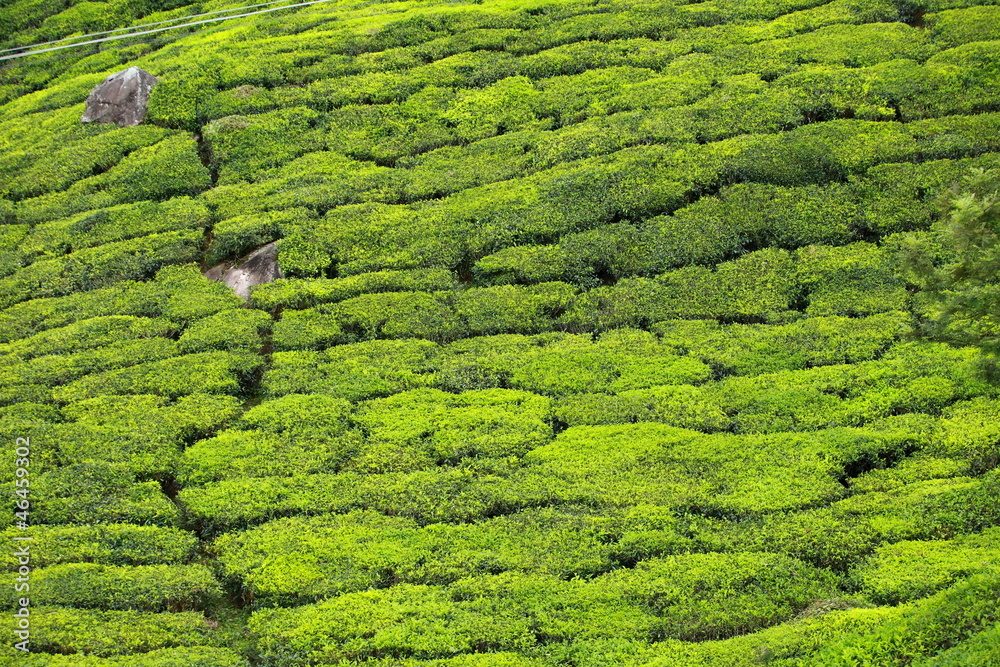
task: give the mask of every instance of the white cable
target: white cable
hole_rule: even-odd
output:
[[[3,49],[0,49],[0,53],[28,49],[55,44],[66,41],[117,33],[118,32],[135,30],[152,26],[188,20],[216,14],[237,11],[287,2],[291,0],[272,0],[268,2],[198,14],[133,26],[63,38],[46,42]]]
[[[313,5],[337,0],[312,0],[294,4],[235,15],[202,20],[184,24],[120,35],[70,44],[57,46],[4,56],[0,56],[1,61],[86,45],[162,32],[169,30],[216,22],[277,11],[285,9]]]

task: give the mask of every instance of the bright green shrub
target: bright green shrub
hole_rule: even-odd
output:
[[[22,337],[7,343],[0,343],[0,355],[13,363],[29,361],[38,357],[56,354],[73,354],[116,343],[145,338],[170,336],[176,325],[166,320],[134,317],[130,316],[100,316],[93,318],[85,319],[67,326]]]
[[[433,389],[420,389],[370,401],[362,405],[352,418],[366,433],[365,441],[349,468],[364,472],[405,472],[442,464],[456,463],[467,457],[515,458],[549,441],[553,435],[546,421],[551,411],[548,399],[525,392],[495,389],[466,392],[456,395]]]
[[[198,76],[193,72],[185,72],[184,78],[161,77],[151,91],[147,107],[147,117],[152,123],[166,127],[176,128],[194,132],[199,130],[208,113],[207,107],[216,91],[213,82],[207,76]]]
[[[77,421],[53,425],[48,433],[56,445],[62,463],[103,461],[116,463],[119,468],[144,475],[166,475],[172,473],[177,463],[183,443],[212,432],[220,425],[231,419],[238,410],[238,403],[233,397],[192,394],[170,405],[165,398],[157,396],[104,396],[75,403],[63,409],[64,415]],[[115,442],[115,447],[108,447],[107,442]]]
[[[220,596],[222,591],[209,569],[203,565],[143,565],[123,567],[88,563],[70,563],[35,569],[32,574],[32,592],[47,603],[63,606],[112,610],[159,611],[182,611],[202,608]],[[13,586],[14,575],[7,575],[10,585]],[[10,600],[6,605],[11,606],[14,601]]]
[[[682,385],[665,385],[653,388],[624,391],[612,396],[601,394],[579,394],[566,397],[558,402],[555,412],[556,417],[569,426],[586,425],[618,424],[636,422],[659,422],[673,426],[707,432],[726,430],[730,425],[730,418],[712,398],[711,394],[698,387]]]
[[[304,215],[304,211],[300,209],[289,211],[256,213],[222,220],[214,225],[212,229],[213,241],[205,260],[207,265],[215,265],[225,260],[241,257],[251,251],[275,240],[280,236],[280,227],[283,222],[299,219]]]
[[[308,433],[292,437],[272,434],[254,430],[240,431],[227,430],[207,439],[202,440],[187,448],[178,466],[177,478],[181,484],[201,484],[219,480],[329,472],[334,472],[352,455],[359,445],[357,437],[316,436]]]
[[[463,324],[451,306],[449,293],[393,292],[389,293],[363,295],[340,302],[331,307],[334,322],[348,335],[349,339],[364,340],[375,338],[424,338],[437,341],[446,341],[460,337],[464,332]],[[276,326],[276,344],[282,345],[279,335],[284,329]]]
[[[182,647],[158,649],[147,652],[116,657],[101,658],[93,655],[83,656],[78,654],[60,655],[42,653],[20,657],[21,662],[27,667],[247,667],[246,659],[231,649],[202,646]]]
[[[981,397],[972,400],[955,403],[944,410],[937,436],[928,451],[943,456],[956,458],[967,462],[977,473],[994,468],[1000,463],[996,444],[1000,438],[997,433],[1000,422],[1000,404],[996,401]]]
[[[325,313],[315,307],[302,310],[291,310],[282,312],[281,318],[274,323],[273,343],[277,350],[297,350],[320,349],[349,342],[351,338],[338,323],[336,315]]]
[[[95,373],[141,363],[161,360],[176,355],[179,349],[176,342],[161,336],[148,338],[128,339],[93,349],[62,355],[47,355],[21,362],[18,357],[8,357],[9,364],[0,373],[0,379],[5,384],[32,383],[59,386],[89,373]]]
[[[833,364],[862,362],[876,358],[907,330],[908,316],[903,313],[885,313],[862,318],[832,317],[812,317],[784,325],[751,325],[735,324],[723,325],[710,320],[669,320],[656,323],[651,329],[661,336],[662,343],[672,347],[679,353],[686,352],[723,371],[740,375],[752,375],[769,372]]]
[[[937,198],[976,165],[988,168],[997,164],[996,154],[987,154],[976,158],[953,160],[934,160],[918,164],[898,163],[879,165],[868,170],[856,183],[863,206],[864,226],[877,234],[928,229],[939,214]]]
[[[98,524],[77,526],[64,525],[46,526],[36,525],[31,528],[32,544],[32,563],[37,567],[45,567],[74,562],[95,563],[110,565],[149,565],[186,562],[194,555],[198,542],[196,536],[189,532],[156,526],[140,526],[125,524]],[[7,529],[7,536],[21,535],[20,529]],[[11,560],[8,569],[12,569],[15,563]]]
[[[848,637],[824,646],[807,664],[835,667],[857,664],[861,659],[888,666],[913,664],[917,658],[931,656],[991,627],[996,624],[996,608],[994,603],[998,582],[996,571],[992,570],[973,577],[920,602],[905,606],[901,615],[869,634]]]
[[[439,269],[426,269],[409,271],[386,271],[360,274],[334,279],[285,279],[258,286],[252,290],[251,304],[265,310],[280,308],[308,308],[319,304],[341,301],[368,293],[403,291],[431,291],[451,289],[456,283],[450,271]]]
[[[473,524],[432,524],[421,528],[412,520],[382,516],[370,511],[273,521],[246,532],[223,535],[213,543],[229,576],[238,578],[246,593],[269,606],[282,600],[311,599],[383,585],[389,576],[399,583],[447,584],[465,577],[505,571],[537,572],[563,576],[596,574],[611,569],[614,558],[633,558],[638,553],[684,550],[689,544],[673,530],[674,518],[665,512],[648,518],[640,511],[607,518],[540,508]]]
[[[634,569],[617,571],[594,581],[594,585],[621,589],[625,597],[638,601],[658,617],[653,637],[657,639],[670,637],[687,640],[715,639],[762,628],[786,619],[816,599],[832,597],[836,590],[836,579],[829,574],[786,556],[767,554],[686,554],[640,562]]]
[[[973,574],[988,570],[995,566],[1000,558],[1000,530],[990,529],[981,534],[964,537],[949,541],[904,541],[878,548],[873,556],[853,573],[865,592],[875,601],[881,604],[896,604],[931,594]]]
[[[83,136],[44,155],[31,163],[29,167],[11,174],[10,193],[19,200],[65,189],[75,182],[112,168],[133,151],[156,144],[171,133],[160,128],[145,126],[116,128],[87,136]]]
[[[196,142],[189,136],[174,134],[151,146],[134,151],[105,173],[78,181],[66,191],[42,196],[22,202],[18,212],[21,219],[32,222],[43,221],[65,217],[77,212],[146,200],[165,200],[175,196],[194,195],[211,186],[210,174],[198,158]]]
[[[269,331],[272,324],[272,318],[264,311],[249,309],[234,309],[220,312],[197,321],[187,328],[177,341],[181,351],[189,353],[206,351],[215,349],[257,351],[262,344],[261,334]]]
[[[151,234],[190,229],[199,229],[207,224],[209,213],[204,205],[187,197],[175,197],[163,202],[141,202],[77,214],[68,219],[45,223],[36,226],[29,237],[19,247],[27,256],[39,255],[43,257],[60,256],[73,251]]]
[[[319,138],[313,130],[319,117],[315,111],[304,107],[294,107],[251,116],[228,116],[209,123],[204,129],[204,137],[210,151],[212,168],[219,174],[219,183],[228,184],[243,180],[253,182],[262,170],[279,166],[302,154],[319,148]]]
[[[561,339],[552,338],[545,348],[530,350],[514,362],[510,378],[511,387],[549,394],[563,394],[607,391],[611,392],[671,384],[696,384],[708,379],[710,370],[698,360],[676,356],[674,352],[659,345],[654,337],[644,332],[624,329],[604,333],[595,345],[588,336],[568,336]]]
[[[723,263],[714,272],[704,267],[688,267],[663,274],[654,280],[639,278],[625,279],[611,287],[598,288],[580,295],[561,318],[563,325],[578,330],[603,330],[626,326],[647,326],[656,321],[677,318],[703,318],[756,319],[779,318],[788,310],[796,291],[792,259],[784,250],[769,249],[748,254],[735,261]]]
[[[196,231],[177,231],[150,235],[136,239],[117,242],[78,251],[61,258],[38,261],[0,280],[0,307],[6,308],[19,302],[32,298],[64,295],[72,292],[97,289],[120,281],[146,279],[163,266],[193,261],[198,256],[202,235]]]
[[[273,365],[265,372],[263,383],[266,393],[272,397],[292,393],[326,393],[352,400],[389,395],[408,389],[429,385],[433,380],[433,361],[439,354],[439,346],[429,341],[406,339],[395,341],[371,341],[334,347],[322,352],[278,352],[273,355]]]
[[[554,320],[570,303],[576,290],[563,283],[554,282],[524,287],[504,286],[458,291],[454,299],[455,314],[465,323],[463,329],[472,335],[486,335],[502,333],[535,333],[550,330]]]
[[[255,354],[216,351],[190,354],[154,362],[142,363],[128,368],[89,375],[57,389],[53,394],[54,399],[61,402],[69,402],[105,395],[147,393],[176,397],[196,393],[240,394],[248,380],[264,362]]]
[[[994,6],[973,6],[960,9],[953,9],[936,13],[925,18],[931,28],[932,38],[937,42],[952,46],[967,43],[1000,39],[1000,31],[996,27],[999,19],[998,8]]]
[[[873,313],[905,310],[908,295],[894,265],[893,257],[886,250],[866,243],[859,243],[838,248],[810,246],[799,250],[797,254],[799,280],[808,292],[806,314],[811,315],[868,315]]]
[[[186,646],[197,646],[206,642],[208,636],[204,617],[197,612],[155,613],[132,611],[102,611],[69,609],[57,607],[35,608],[32,618],[31,645],[33,652],[64,654],[83,654],[104,657],[130,655],[167,647]]]
[[[467,141],[474,141],[499,134],[524,129],[537,121],[536,113],[541,105],[540,94],[527,77],[509,77],[480,90],[476,90],[460,93],[455,102],[444,112],[444,118],[455,126],[458,136]]]
[[[43,472],[36,477],[31,491],[35,497],[33,517],[35,522],[50,524],[76,523],[82,515],[91,523],[130,523],[168,527],[175,525],[179,518],[178,508],[162,493],[159,483],[153,481],[135,482],[135,475],[106,463],[79,463]]]
[[[984,667],[993,663],[1000,657],[1000,630],[995,627],[983,631],[931,657],[925,658],[914,663],[921,667],[956,667],[960,665],[972,665]]]
[[[254,406],[242,415],[241,421],[251,427],[274,433],[321,436],[332,436],[341,435],[347,428],[347,416],[352,408],[349,401],[324,395],[287,395]]]

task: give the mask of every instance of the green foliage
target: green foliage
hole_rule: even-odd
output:
[[[552,577],[512,573],[460,580],[447,589],[401,584],[388,589],[351,593],[293,610],[277,609],[259,611],[251,619],[250,628],[258,633],[266,656],[292,655],[297,660],[328,664],[339,659],[362,659],[390,651],[393,655],[427,658],[450,656],[482,645],[498,650],[526,650],[541,642],[564,641],[572,637],[591,639],[635,639],[671,636],[728,635],[806,605],[809,596],[831,591],[830,580],[813,580],[790,589],[789,583],[815,577],[810,568],[785,557],[693,555],[668,557],[634,570],[626,570],[588,581],[563,581]],[[673,576],[691,581],[701,592],[694,605],[699,611],[686,616],[672,605]],[[726,608],[726,591],[747,587],[738,607]],[[761,607],[763,599],[780,590],[783,599]]]
[[[69,609],[57,607],[41,607],[32,611],[32,651],[61,654],[83,654],[103,657],[127,655],[146,652],[162,648],[181,646],[198,646],[206,643],[207,631],[204,617],[197,612],[157,613],[134,611],[105,611]]]
[[[220,596],[222,591],[209,569],[203,565],[141,565],[124,567],[89,563],[67,563],[33,570],[31,580],[32,592],[49,604],[71,607],[116,610],[157,611],[184,611],[202,608]],[[14,574],[5,577],[12,588],[14,583]],[[12,607],[15,601],[11,598],[6,605]]]
[[[177,231],[148,235],[143,237],[80,250],[60,258],[40,260],[0,280],[0,307],[4,308],[32,298],[66,295],[73,292],[97,289],[121,281],[147,279],[163,266],[190,262],[197,258],[201,241],[201,233],[194,231]]]
[[[990,529],[978,535],[969,536],[950,541],[905,541],[880,547],[871,558],[854,573],[866,593],[875,601],[882,604],[898,604],[931,594],[973,574],[989,570],[995,566],[1000,558],[1000,530]]]
[[[61,218],[82,211],[147,200],[166,200],[174,196],[195,195],[211,186],[210,174],[198,157],[196,143],[192,137],[176,133],[151,146],[134,151],[109,170],[94,176],[80,180],[64,191],[41,196],[22,202],[18,210],[19,217],[31,223]]]
[[[129,523],[173,527],[179,520],[179,510],[162,492],[156,481],[136,481],[134,474],[105,463],[82,463],[65,466],[38,474],[32,487],[35,500],[33,516],[36,522],[47,524],[73,524],[83,515],[93,524],[110,524]]]
[[[178,340],[180,351],[192,353],[211,350],[254,351],[258,350],[261,344],[261,334],[270,331],[272,324],[271,317],[262,311],[249,309],[236,309],[223,311],[199,320],[186,329]]]
[[[279,308],[302,309],[325,303],[341,301],[365,294],[399,291],[434,291],[452,288],[455,282],[451,272],[441,269],[406,271],[386,271],[360,274],[334,279],[305,279],[293,280],[281,279],[253,288],[250,301],[254,306],[267,310]]]
[[[89,375],[66,385],[53,392],[53,399],[62,402],[71,402],[99,396],[148,393],[171,397],[175,397],[199,393],[241,394],[250,378],[261,366],[263,362],[257,355],[247,353],[218,351],[189,354],[153,362],[143,363],[127,368]]]
[[[998,583],[997,571],[992,571],[972,577],[917,604],[911,605],[897,618],[867,635],[851,636],[823,647],[812,660],[805,661],[807,665],[855,665],[867,660],[886,666],[912,664],[919,658],[931,656],[983,631],[990,629],[996,624],[996,609],[992,602]]]
[[[998,225],[1000,221],[1000,185],[994,172],[977,171],[953,190],[948,201],[948,213],[934,224],[929,235],[911,236],[900,241],[901,258],[908,279],[923,290],[917,297],[918,312],[923,316],[923,332],[934,338],[964,344],[976,344],[991,352],[998,350],[998,271]]]
[[[798,269],[800,282],[807,291],[808,305],[805,310],[807,315],[843,315],[862,316],[880,312],[902,311],[906,309],[908,295],[898,274],[892,252],[863,242],[837,248],[809,246],[798,251]]]
[[[243,305],[241,299],[222,284],[205,280],[195,265],[163,267],[152,280],[144,283],[125,281],[87,292],[79,292],[58,298],[40,298],[16,305],[0,312],[0,339],[6,342],[94,317],[120,315],[163,317],[168,321],[185,322]]]
[[[71,562],[94,563],[109,565],[152,565],[185,562],[193,556],[198,542],[196,537],[191,533],[172,528],[123,524],[96,524],[98,525],[32,526],[33,543],[32,564],[42,568]],[[7,536],[14,536],[19,529],[11,528],[6,531]],[[13,569],[15,563],[11,562],[8,569]]]

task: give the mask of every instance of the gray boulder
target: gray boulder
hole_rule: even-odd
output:
[[[115,123],[121,126],[136,126],[145,118],[150,91],[157,79],[143,69],[134,66],[110,76],[92,90],[86,101],[86,108],[80,122]]]
[[[273,242],[254,251],[231,267],[226,263],[217,265],[204,273],[205,277],[209,279],[223,282],[239,296],[245,300],[249,299],[251,286],[268,283],[284,277],[278,263],[277,247]]]

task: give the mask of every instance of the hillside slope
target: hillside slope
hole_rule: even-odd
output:
[[[307,7],[6,61],[0,67],[0,425],[10,451],[0,458],[2,489],[16,499],[14,439],[30,437],[30,528],[8,528],[7,538],[31,535],[31,656],[0,648],[0,663],[43,667],[390,665],[452,667],[983,666],[1000,664],[1000,397],[981,351],[915,339],[915,292],[897,270],[897,249],[908,235],[927,234],[944,192],[974,169],[1000,169],[1000,7],[966,0],[661,0],[333,1]],[[14,0],[0,6],[0,49],[213,11],[217,3]],[[105,77],[134,64],[158,77],[144,124],[129,128],[79,123],[87,94]],[[276,240],[285,279],[254,289],[248,304],[201,273]],[[4,578],[13,586],[18,562],[11,557]]]

